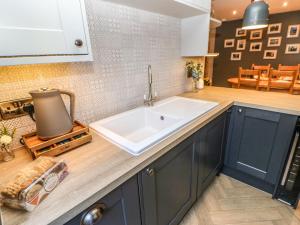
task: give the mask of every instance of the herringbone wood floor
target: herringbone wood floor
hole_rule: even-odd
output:
[[[300,209],[295,210],[276,200],[272,199],[270,194],[261,191],[231,178],[221,174],[211,185],[201,198],[197,201],[193,207],[185,217],[180,225],[300,225]]]

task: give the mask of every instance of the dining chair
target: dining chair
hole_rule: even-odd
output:
[[[252,64],[251,68],[254,70],[259,70],[260,73],[258,79],[256,87],[256,90],[259,90],[261,88],[267,88],[268,84],[270,70],[271,68],[271,64],[265,65],[260,65]]]
[[[296,78],[296,72],[294,71],[289,71],[277,70],[271,69],[270,71],[270,75],[269,77],[267,90],[270,91],[270,89],[274,89],[289,90],[289,92],[292,92],[294,83]]]
[[[237,88],[240,88],[241,85],[255,87],[255,88],[257,87],[260,74],[260,72],[259,70],[245,69],[241,68],[243,67],[239,67],[239,72]]]
[[[293,94],[296,92],[299,93],[300,91],[300,64],[298,64],[297,69],[298,67],[296,74],[294,81],[294,82],[291,88],[290,93]]]
[[[271,64],[265,65],[260,65],[252,64],[251,68],[254,70],[259,70],[263,73],[265,73],[268,77],[269,75],[269,73],[271,68]]]
[[[294,66],[288,66],[280,64],[279,63],[278,70],[285,71],[298,71],[298,65]]]

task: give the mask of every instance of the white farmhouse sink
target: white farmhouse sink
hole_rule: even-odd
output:
[[[90,127],[105,138],[117,145],[124,150],[134,155],[138,155],[168,136],[180,128],[189,123],[196,118],[201,116],[213,108],[218,105],[218,103],[199,100],[195,100],[181,97],[172,97],[155,103],[154,107],[140,107],[90,124]]]

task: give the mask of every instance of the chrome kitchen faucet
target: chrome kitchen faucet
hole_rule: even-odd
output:
[[[144,98],[144,104],[148,106],[153,106],[154,102],[156,99],[156,93],[154,97],[153,92],[152,84],[153,82],[152,69],[151,65],[148,65],[148,96],[145,95]]]

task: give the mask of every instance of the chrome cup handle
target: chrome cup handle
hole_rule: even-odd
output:
[[[92,207],[94,208],[92,208],[83,215],[81,221],[80,225],[94,225],[102,219],[105,208],[106,208],[104,204],[97,204]]]

